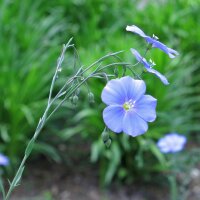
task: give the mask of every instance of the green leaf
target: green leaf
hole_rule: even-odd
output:
[[[41,153],[48,157],[49,157],[55,161],[59,163],[60,161],[61,163],[61,158],[59,154],[56,149],[57,148],[55,148],[52,146],[46,143],[42,142],[38,142],[34,144],[34,151],[39,152],[37,153]]]
[[[31,153],[35,143],[35,139],[33,137],[29,142],[26,148],[25,153],[26,157],[29,157],[30,153]]]
[[[5,198],[5,190],[3,184],[2,177],[0,175],[0,190],[2,194],[3,198],[4,200]]]

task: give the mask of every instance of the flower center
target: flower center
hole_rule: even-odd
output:
[[[134,107],[135,103],[135,101],[133,101],[132,99],[130,100],[129,101],[124,103],[123,106],[123,108],[126,110],[124,111],[129,111],[130,110]]]

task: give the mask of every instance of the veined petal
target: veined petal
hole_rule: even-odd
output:
[[[135,80],[129,76],[127,76],[120,79],[121,84],[124,88],[124,91],[126,91],[126,101],[130,100],[131,99],[135,101],[141,97],[145,93],[146,89],[146,85],[144,81],[142,80]]]
[[[132,48],[131,47],[131,51],[135,56],[138,61],[143,64],[147,71],[154,74],[166,85],[170,84],[169,83],[166,77],[157,71],[155,69],[151,68],[150,64],[146,61],[146,59],[141,56],[138,51]]]
[[[134,25],[130,25],[132,26],[127,26],[126,29],[126,31],[129,31],[137,34],[141,36],[141,37],[145,37],[146,35],[145,34],[141,29]]]
[[[116,133],[118,133],[122,132],[122,128],[123,118],[125,114],[125,112],[122,106],[115,105],[111,105],[111,106],[106,107],[103,112],[103,119],[107,127],[111,130]]]
[[[131,47],[131,51],[133,55],[134,55],[138,62],[142,63],[145,67],[146,68],[150,68],[150,64],[146,61],[146,59],[141,56],[138,51],[132,48]]]
[[[166,77],[156,70],[152,68],[146,68],[146,70],[150,73],[152,73],[156,75],[163,83],[163,84],[168,85],[169,83]]]
[[[142,134],[146,132],[148,128],[148,126],[147,122],[144,121],[136,112],[132,111],[127,111],[123,119],[123,132],[134,137]]]
[[[149,95],[144,95],[144,96],[137,101],[136,101],[135,105],[134,110],[141,118],[148,122],[153,122],[156,118],[156,110],[157,100],[151,96]]]
[[[101,98],[104,103],[108,105],[123,105],[126,100],[126,92],[121,84],[121,83],[120,79],[116,79],[109,81],[102,91]]]
[[[137,34],[144,38],[148,43],[152,44],[152,47],[157,48],[158,48],[164,52],[171,58],[175,58],[178,54],[178,52],[170,48],[169,48],[164,44],[159,41],[155,38],[153,38],[145,34],[141,29],[134,25],[130,26],[128,26],[126,27],[126,31],[129,31]]]
[[[157,48],[158,48],[167,54],[170,58],[174,58],[178,55],[180,54],[176,51],[170,48],[169,48],[164,44],[159,41],[148,36],[146,37],[145,38],[145,39],[147,42],[152,44],[152,47]]]
[[[169,48],[168,49],[169,54],[168,54],[170,58],[175,58],[178,54],[179,56],[179,53],[173,49]]]

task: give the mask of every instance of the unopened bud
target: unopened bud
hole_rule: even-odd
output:
[[[75,93],[77,96],[80,94],[80,88],[76,88],[78,89],[75,91]]]
[[[109,148],[112,142],[111,139],[108,139],[106,143],[105,144],[107,148]]]
[[[102,137],[103,142],[106,143],[109,139],[109,132],[105,129],[102,133],[101,137]]]
[[[115,77],[118,77],[119,73],[119,70],[116,68],[114,68],[114,73]]]
[[[94,94],[91,92],[88,93],[88,98],[90,103],[94,103]]]
[[[75,105],[77,105],[77,103],[79,99],[77,95],[74,95],[72,99],[72,103]]]
[[[73,103],[73,97],[71,96],[70,95],[69,100],[71,103],[72,105]]]

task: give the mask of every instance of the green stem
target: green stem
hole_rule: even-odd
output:
[[[12,192],[17,185],[19,181],[21,178],[23,171],[24,165],[31,152],[30,152],[28,156],[25,152],[25,154],[19,167],[11,183],[8,191],[6,195],[5,200],[8,200]],[[46,116],[49,109],[49,107],[48,105],[42,117],[42,120],[39,121],[38,125],[34,134],[30,141],[32,140],[34,141],[36,140],[44,125],[46,120]],[[26,150],[28,147],[27,145],[27,147]]]
[[[112,66],[120,65],[125,66],[130,65],[126,63],[114,63],[106,65],[103,67],[99,69],[100,65],[91,73],[85,78],[83,76],[85,72],[89,71],[92,67],[106,59],[112,56],[116,56],[118,54],[122,52],[122,51],[117,52],[109,54],[101,58],[86,68],[86,69],[82,70],[82,66],[73,77],[68,80],[53,99],[52,98],[52,94],[58,73],[62,63],[64,59],[64,54],[69,47],[73,46],[74,45],[70,45],[70,43],[72,39],[70,39],[68,43],[64,46],[60,57],[59,58],[54,76],[53,76],[50,88],[47,106],[44,112],[42,117],[38,123],[37,127],[34,134],[28,144],[25,151],[24,156],[18,169],[11,183],[7,193],[5,196],[4,200],[8,200],[9,199],[11,194],[14,189],[18,184],[22,176],[24,168],[24,166],[32,151],[34,144],[38,137],[47,120],[52,116],[63,103],[66,99],[72,95],[74,91],[87,81],[89,78],[94,77],[96,72]],[[65,97],[52,112],[48,115],[49,110],[55,101],[61,97],[63,92],[67,92]],[[74,86],[67,87],[77,79],[77,78],[81,78],[81,82],[80,82]]]

